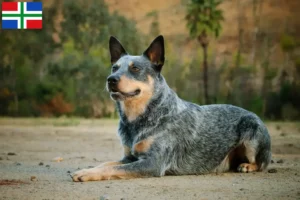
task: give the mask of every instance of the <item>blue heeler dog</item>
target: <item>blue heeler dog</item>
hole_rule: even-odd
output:
[[[164,62],[164,40],[162,35],[155,39],[144,53],[139,56],[130,56],[115,37],[111,37],[109,43],[112,67],[111,75],[107,79],[107,88],[111,97],[116,103],[120,117],[119,128],[118,132],[124,149],[124,156],[122,160],[115,162],[107,162],[95,168],[79,170],[72,175],[73,181],[93,181],[113,179],[125,179],[137,177],[157,177],[167,175],[184,175],[201,174],[215,172],[225,172],[231,170],[236,170],[240,172],[246,172],[259,171],[265,169],[271,160],[270,137],[264,124],[255,114],[241,108],[230,105],[210,105],[200,106],[180,99],[176,94],[167,84],[161,73]]]

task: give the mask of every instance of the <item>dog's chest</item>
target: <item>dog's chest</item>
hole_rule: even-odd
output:
[[[133,152],[136,145],[142,141],[146,141],[151,135],[151,133],[150,129],[139,124],[138,126],[136,125],[128,126],[130,125],[124,126],[120,126],[119,129],[119,135],[123,145],[124,145],[130,148],[132,151]]]

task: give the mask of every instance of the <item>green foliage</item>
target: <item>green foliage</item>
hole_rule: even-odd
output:
[[[108,103],[109,96],[104,89],[107,75],[110,71],[110,62],[108,48],[108,40],[110,35],[113,35],[123,42],[125,48],[132,54],[140,53],[145,46],[143,38],[137,30],[134,22],[130,21],[117,13],[109,13],[108,8],[103,0],[91,0],[88,2],[81,0],[75,2],[70,0],[63,1],[55,0],[51,6],[43,8],[43,29],[38,31],[23,30],[15,31],[2,31],[0,39],[1,46],[0,63],[0,75],[4,78],[0,80],[0,93],[1,109],[0,114],[7,115],[20,115],[24,116],[39,115],[60,115],[70,111],[75,106],[72,115],[94,116],[99,117],[107,115],[111,115],[115,112]],[[60,13],[60,9],[62,9],[63,19],[59,25],[57,22],[57,17]],[[54,40],[54,35],[59,38]]]
[[[224,19],[222,10],[218,9],[218,7],[222,1],[220,0],[191,0],[189,4],[187,6],[187,13],[186,18],[187,22],[187,26],[189,30],[192,37],[196,37],[198,36],[203,32],[210,33],[217,37],[219,36],[221,29],[221,21]]]
[[[281,42],[281,47],[283,50],[284,51],[288,52],[294,50],[294,49],[297,45],[297,43],[294,37],[290,35],[286,34],[284,34],[281,38],[280,44]]]
[[[55,0],[53,4],[43,9],[43,30],[30,30],[6,31],[0,30],[0,115],[21,116],[64,116],[52,122],[52,125],[61,126],[78,125],[79,121],[75,119],[69,119],[68,116],[99,117],[117,117],[114,105],[105,89],[106,78],[110,71],[110,58],[108,48],[108,40],[110,35],[114,35],[119,39],[130,54],[141,54],[149,44],[150,40],[160,34],[158,15],[158,11],[153,11],[145,15],[152,21],[149,34],[147,36],[138,32],[134,22],[116,12],[110,13],[104,0],[80,0],[76,1],[68,0],[63,1]],[[291,82],[286,80],[281,83],[279,91],[272,91],[272,88],[267,88],[277,79],[278,69],[268,61],[261,63],[265,71],[266,90],[261,91],[255,82],[257,73],[253,66],[248,65],[245,53],[241,58],[241,66],[237,69],[234,64],[237,58],[235,54],[219,65],[215,64],[208,65],[208,74],[210,78],[210,86],[209,90],[216,103],[228,103],[243,107],[269,119],[281,119],[294,120],[299,119],[300,86],[299,82],[300,70],[300,61],[296,55],[291,55],[297,70]],[[186,100],[201,104],[204,91],[202,77],[203,73],[198,68],[205,59],[201,49],[193,50],[189,57],[182,57],[186,40],[185,35],[167,36],[165,45],[166,49],[166,60],[162,72],[171,88],[175,90],[180,97]],[[191,0],[187,8],[187,24],[192,37],[212,36],[219,36],[223,14],[218,8],[221,1],[213,0]],[[287,52],[295,50],[299,44],[294,37],[287,34],[281,38],[282,49]],[[208,50],[207,61],[213,63],[213,54]],[[63,14],[63,21],[57,20],[59,14]],[[208,34],[202,36],[203,31]]]

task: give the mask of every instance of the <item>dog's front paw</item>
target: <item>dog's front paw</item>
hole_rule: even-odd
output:
[[[97,171],[100,171],[95,168],[91,168],[93,169],[84,169],[77,171],[72,174],[71,175],[72,178],[74,182],[81,182],[92,181],[101,180],[100,172]]]

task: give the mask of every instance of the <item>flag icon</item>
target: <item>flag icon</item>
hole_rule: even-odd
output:
[[[42,29],[42,2],[2,2],[2,29]]]

